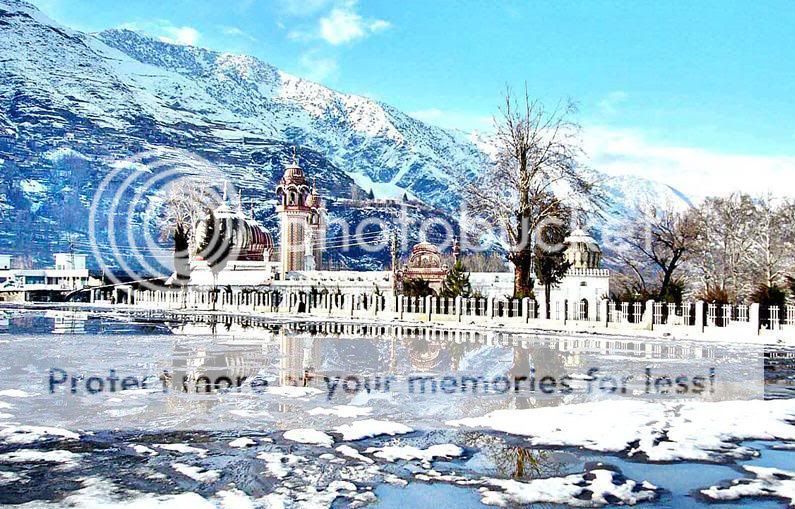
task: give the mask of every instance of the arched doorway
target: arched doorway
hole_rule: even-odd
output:
[[[587,299],[584,298],[579,301],[578,306],[578,315],[579,313],[578,320],[589,320],[589,303]]]

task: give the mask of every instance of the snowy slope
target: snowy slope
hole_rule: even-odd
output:
[[[299,147],[299,156],[308,173],[317,176],[320,189],[328,198],[346,198],[373,190],[377,197],[401,197],[404,192],[430,206],[415,214],[433,215],[433,208],[452,213],[461,199],[456,186],[484,169],[489,157],[482,139],[425,124],[382,102],[339,92],[283,72],[256,58],[161,42],[127,30],[111,30],[89,35],[58,25],[28,3],[18,0],[0,0],[0,165],[0,250],[48,261],[50,252],[64,249],[75,235],[85,243],[87,209],[98,184],[117,160],[151,149],[182,149],[211,161],[243,192],[260,221],[273,227],[273,188],[294,145]],[[637,190],[654,197],[673,190],[641,179],[629,179],[612,185],[613,214],[627,214]],[[337,207],[330,199],[331,214],[353,219],[367,211]],[[368,259],[362,266],[373,266],[375,259]]]

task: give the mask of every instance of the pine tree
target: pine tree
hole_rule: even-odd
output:
[[[454,298],[460,296],[466,298],[470,297],[472,292],[469,273],[465,269],[461,261],[459,259],[448,272],[445,279],[440,293],[440,297],[449,298]]]
[[[374,200],[375,198],[374,193],[371,187],[367,196],[369,200]]]
[[[570,263],[565,258],[563,250],[552,251],[543,247],[538,242],[534,249],[534,271],[539,283],[543,285],[545,290],[545,307],[547,314],[546,318],[550,318],[551,291],[553,286],[557,285],[562,281],[570,267]],[[558,224],[549,224],[540,232],[541,238],[546,246],[554,246],[562,244],[568,232],[565,225],[570,213],[551,193],[546,198],[549,208],[555,212],[555,216],[563,220]],[[518,298],[527,297],[527,295],[514,295]]]
[[[419,278],[407,279],[402,282],[403,294],[410,297],[425,297],[431,295],[435,295],[434,291],[426,280]]]

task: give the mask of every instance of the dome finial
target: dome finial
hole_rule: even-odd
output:
[[[298,165],[297,150],[296,146],[294,144],[292,148],[293,154],[293,164],[297,166]]]

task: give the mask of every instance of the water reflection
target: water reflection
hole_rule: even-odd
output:
[[[100,424],[114,428],[120,415],[129,428],[143,424],[195,427],[306,424],[321,417],[305,417],[309,410],[343,404],[366,407],[376,416],[430,425],[500,409],[525,409],[585,401],[613,394],[596,393],[605,378],[627,381],[623,395],[644,397],[644,370],[649,369],[661,378],[682,373],[708,376],[706,370],[714,366],[722,393],[708,394],[708,398],[760,396],[763,377],[761,347],[579,334],[521,333],[456,327],[332,321],[305,322],[211,315],[165,317],[146,313],[98,316],[68,311],[20,312],[7,316],[9,332],[25,340],[5,343],[3,352],[17,361],[0,368],[4,388],[23,388],[28,392],[46,395],[26,402],[30,414],[67,422],[72,418],[107,419]],[[127,395],[119,402],[119,394],[85,396],[84,381],[93,376],[106,377],[110,368],[121,374],[147,377],[153,387],[167,386],[171,391],[145,395]],[[81,391],[76,397],[59,391],[50,396],[44,375],[56,366],[79,378]],[[534,464],[533,456],[515,450],[516,471],[524,472]]]

